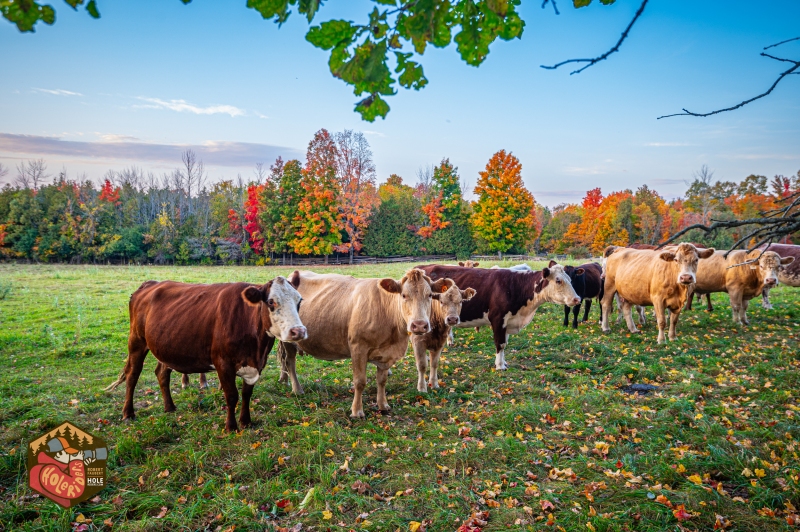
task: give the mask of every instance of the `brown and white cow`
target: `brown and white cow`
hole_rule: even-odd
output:
[[[616,292],[624,299],[623,311],[630,332],[639,332],[635,325],[631,316],[631,305],[654,306],[659,330],[657,343],[663,343],[665,339],[666,318],[665,311],[670,310],[669,340],[677,339],[676,328],[680,313],[687,300],[690,287],[694,284],[699,260],[709,258],[714,252],[713,248],[699,251],[692,244],[682,243],[669,250],[639,250],[609,246],[603,254],[606,258],[604,296],[602,302],[602,328],[604,332],[610,331],[608,319]]]
[[[460,261],[458,262],[458,266],[470,268],[476,268],[478,267],[480,263],[476,261],[468,260],[466,261]]]
[[[300,310],[300,316],[308,330],[308,338],[295,343],[281,343],[282,365],[290,380],[295,394],[304,392],[296,376],[296,355],[299,350],[320,360],[335,360],[352,359],[354,394],[350,417],[364,418],[362,395],[366,385],[366,364],[371,363],[377,367],[377,407],[382,411],[390,410],[385,391],[389,370],[407,351],[410,335],[424,335],[431,330],[430,319],[432,300],[440,298],[443,291],[453,286],[453,281],[448,279],[433,281],[420,269],[410,269],[399,282],[393,279],[361,279],[335,274],[318,274],[308,271],[295,271],[290,277],[292,284],[296,286],[305,303]]]
[[[779,282],[791,287],[800,287],[800,246],[787,244],[770,244],[767,250],[776,252],[782,259],[793,258],[794,260],[790,263],[784,263],[778,274],[778,278]],[[770,287],[765,286],[762,292],[762,307],[771,311],[772,307],[769,297]]]
[[[431,265],[420,267],[434,279],[450,278],[461,289],[474,288],[478,294],[469,301],[464,303],[461,311],[459,328],[487,325],[492,327],[496,350],[495,365],[496,370],[504,370],[508,367],[505,358],[505,350],[510,334],[516,334],[530,322],[539,306],[546,302],[572,306],[580,304],[581,300],[572,287],[569,276],[565,273],[563,267],[552,261],[548,267],[536,272],[518,272],[505,269],[475,269],[436,265]]]
[[[476,291],[470,287],[462,291],[454,284],[432,301],[430,320],[431,329],[427,334],[413,336],[411,341],[414,352],[418,375],[417,391],[426,392],[428,385],[433,388],[439,388],[438,379],[438,368],[440,355],[454,326],[460,324],[460,314],[463,302],[468,301],[475,295]],[[428,365],[428,352],[430,352],[430,380],[426,382],[426,372]]]
[[[776,252],[757,249],[749,253],[743,250],[725,251],[717,251],[709,258],[700,262],[697,270],[696,281],[693,291],[698,294],[708,294],[716,292],[727,292],[730,299],[734,323],[749,324],[746,312],[750,300],[761,294],[762,290],[777,286],[781,267],[790,264],[794,261],[793,257],[781,258]]]
[[[173,282],[146,281],[132,296],[129,303],[130,327],[126,365],[119,379],[105,390],[111,390],[125,380],[126,394],[122,419],[134,420],[133,396],[148,350],[159,360],[156,370],[166,413],[176,410],[170,391],[170,375],[173,370],[185,374],[217,371],[227,404],[226,431],[238,430],[235,414],[238,398],[236,376],[243,377],[242,404],[239,422],[244,427],[251,423],[249,404],[254,384],[258,381],[276,337],[287,343],[305,339],[307,332],[297,313],[302,297],[284,277],[277,277],[266,284],[232,283],[202,285]]]

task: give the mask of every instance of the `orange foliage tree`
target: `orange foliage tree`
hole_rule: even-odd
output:
[[[474,192],[480,196],[473,206],[472,224],[476,238],[483,240],[490,251],[505,252],[511,249],[523,249],[536,238],[535,199],[525,187],[521,175],[521,165],[518,159],[510,153],[502,150],[494,154],[480,175]]]
[[[298,210],[294,220],[294,237],[289,242],[289,246],[298,254],[327,255],[333,252],[334,246],[341,243],[340,230],[341,226],[337,199],[339,189],[336,178],[336,164],[337,150],[335,142],[327,130],[321,129],[314,136],[308,147],[305,166],[302,172],[301,184],[304,194],[298,206]]]

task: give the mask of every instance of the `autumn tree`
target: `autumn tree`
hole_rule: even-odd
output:
[[[536,235],[535,202],[531,193],[525,188],[521,175],[521,163],[512,154],[502,150],[493,155],[480,175],[475,191],[479,198],[473,205],[472,225],[476,238],[482,240],[490,251],[496,251],[499,255],[510,250],[524,250],[527,244],[533,241]]]
[[[265,249],[270,253],[284,254],[290,250],[289,243],[295,236],[295,217],[298,211],[300,202],[304,194],[304,190],[301,184],[303,172],[301,163],[295,159],[285,162],[279,157],[270,168],[270,172],[266,179],[262,200],[265,206],[261,216],[261,222],[265,230]]]
[[[347,241],[334,246],[334,250],[349,254],[352,264],[354,253],[362,250],[363,244],[364,232],[369,222],[370,216],[379,201],[375,186],[376,170],[372,157],[372,152],[363,133],[346,130],[335,135],[336,148],[336,175],[339,189],[338,206],[341,223],[347,235]]]
[[[340,216],[338,211],[337,198],[340,193],[336,178],[337,150],[334,139],[327,130],[321,129],[315,134],[308,147],[305,166],[302,171],[300,184],[303,189],[303,196],[299,203],[294,220],[294,235],[289,244],[293,251],[299,254],[328,255],[333,252],[333,247],[341,243],[340,226]]]
[[[470,205],[464,201],[458,170],[446,157],[430,173],[421,174],[420,191],[424,200],[422,210],[427,219],[427,223],[419,229],[418,234],[424,238],[423,245],[427,252],[435,254],[454,254],[460,257],[468,257],[475,248],[469,225]]]

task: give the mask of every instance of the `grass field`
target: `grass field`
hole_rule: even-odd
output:
[[[577,331],[562,328],[563,308],[545,304],[524,332],[511,338],[507,354],[510,370],[495,373],[490,330],[458,329],[459,346],[445,350],[440,374],[442,389],[425,395],[416,392],[413,354],[397,364],[386,388],[393,411],[384,417],[375,410],[374,368],[370,368],[365,399],[366,420],[350,421],[350,365],[298,358],[298,373],[307,393],[296,397],[278,379],[274,356],[270,358],[254,393],[253,427],[237,434],[224,434],[224,401],[215,374],[208,390],[198,390],[196,375],[187,390],[172,376],[177,413],[164,414],[154,373],[155,359],[150,355],[136,391],[137,421],[120,422],[124,388],[103,392],[123,366],[126,353],[128,296],[146,279],[171,279],[188,282],[265,281],[291,268],[219,267],[95,267],[0,265],[0,295],[10,287],[0,305],[0,530],[263,530],[268,529],[456,531],[475,510],[489,511],[483,530],[531,529],[536,530],[796,530],[800,511],[800,425],[800,291],[782,287],[773,291],[773,312],[750,305],[750,328],[733,327],[726,295],[717,295],[713,314],[698,309],[682,315],[678,341],[658,347],[652,318],[641,335],[630,335],[618,324],[608,336],[600,333],[597,310]],[[27,488],[26,443],[67,420],[105,439],[110,447],[108,486],[96,500],[66,511]],[[399,277],[407,265],[325,269],[360,276]],[[658,384],[658,391],[644,396],[624,394],[619,387],[632,383]]]

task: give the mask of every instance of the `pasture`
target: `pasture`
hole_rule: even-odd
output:
[[[375,367],[369,367],[365,401],[366,421],[349,419],[351,365],[298,357],[298,374],[307,393],[296,397],[280,382],[273,352],[254,391],[253,427],[236,434],[224,434],[224,401],[215,375],[209,375],[210,389],[198,390],[196,375],[184,391],[176,374],[171,384],[178,412],[165,415],[154,373],[155,359],[149,355],[136,391],[137,421],[120,422],[125,385],[110,393],[102,390],[119,375],[126,356],[129,295],[146,279],[170,279],[188,282],[265,281],[294,268],[220,267],[84,267],[0,265],[0,327],[0,530],[301,530],[458,530],[475,511],[489,512],[482,530],[791,530],[800,522],[799,393],[800,387],[800,291],[782,287],[772,291],[773,311],[764,311],[757,300],[750,305],[750,328],[733,326],[726,295],[715,295],[715,312],[696,309],[681,316],[678,341],[658,347],[652,311],[642,335],[630,335],[621,323],[603,336],[595,303],[589,321],[577,330],[562,328],[563,308],[545,303],[529,326],[511,339],[507,350],[508,372],[493,370],[494,349],[489,328],[456,330],[457,346],[445,349],[440,370],[441,389],[422,395],[415,390],[416,370],[411,352],[393,369],[387,388],[392,413],[383,416],[375,410]],[[67,420],[105,439],[110,444],[108,487],[95,499],[67,511],[28,489],[24,453],[29,440]],[[408,265],[313,268],[367,277],[400,277]],[[641,396],[622,391],[629,384],[654,384],[659,389]]]

